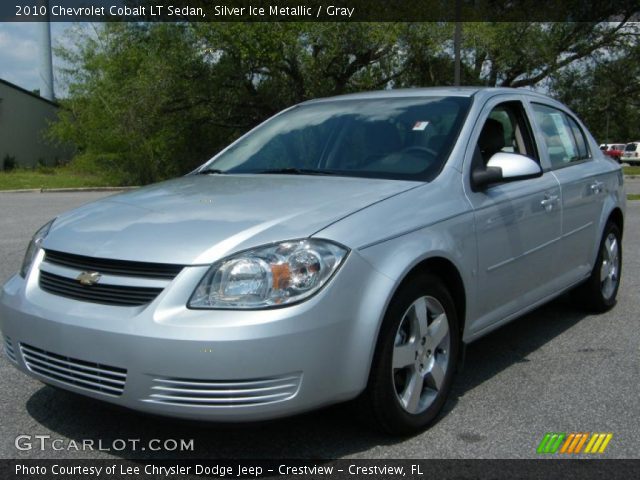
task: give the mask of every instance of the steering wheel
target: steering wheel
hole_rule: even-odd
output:
[[[410,146],[403,149],[398,153],[405,154],[415,154],[426,153],[430,155],[431,157],[435,158],[438,156],[438,152],[431,148],[423,146],[416,145]]]

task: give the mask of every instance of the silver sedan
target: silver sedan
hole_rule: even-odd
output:
[[[565,106],[545,96],[522,90],[461,88],[384,91],[310,101],[283,111],[245,135],[190,175],[94,202],[55,218],[37,232],[27,250],[21,271],[4,284],[0,297],[0,324],[8,357],[18,369],[46,383],[134,409],[170,416],[216,421],[248,421],[289,415],[352,399],[369,420],[392,434],[407,434],[427,427],[442,410],[465,345],[570,289],[580,306],[601,312],[614,307],[620,279],[624,214],[623,176],[617,163],[604,155],[583,124]]]

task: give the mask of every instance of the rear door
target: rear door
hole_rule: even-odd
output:
[[[531,102],[531,107],[533,111],[542,155],[548,158],[553,173],[560,183],[563,213],[562,228],[562,259],[563,269],[562,276],[565,287],[587,276],[592,268],[594,245],[598,235],[597,229],[600,216],[603,209],[607,182],[601,165],[595,161],[583,130],[576,120],[567,112],[547,104]]]
[[[490,145],[496,148],[495,141],[482,141],[484,123],[495,121],[500,122],[504,137],[500,151],[524,154],[540,163],[530,122],[521,96],[496,96],[487,103],[480,115],[465,159],[465,172],[467,195],[474,209],[478,254],[477,280],[479,293],[476,302],[477,316],[470,328],[473,335],[520,312],[553,293],[560,262],[561,213],[560,188],[557,180],[544,163],[542,177],[492,185],[479,191],[473,191],[470,185],[471,163]],[[489,150],[482,158],[485,164],[493,150]]]

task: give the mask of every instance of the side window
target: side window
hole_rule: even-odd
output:
[[[518,153],[518,147],[515,142],[514,131],[515,133],[515,126],[514,119],[509,114],[506,108],[500,107],[495,109],[490,113],[489,118],[498,121],[502,126],[504,147],[500,150],[504,152]]]
[[[493,108],[483,126],[478,141],[478,150],[485,165],[495,153],[504,152],[517,153],[528,156],[537,161],[537,154],[535,150],[530,128],[522,104],[516,100],[500,104]]]
[[[537,104],[532,104],[538,126],[542,134],[543,139],[547,147],[550,161],[553,168],[558,168],[569,165],[570,163],[579,161],[589,158],[589,152],[584,134],[576,122],[562,111],[545,105]]]
[[[581,161],[590,157],[589,151],[584,133],[575,120],[566,114],[565,117],[569,124],[574,136],[576,143],[578,152],[578,156]],[[608,150],[613,150],[615,146],[610,146]]]

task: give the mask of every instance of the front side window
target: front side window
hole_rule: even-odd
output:
[[[500,152],[516,153],[527,156],[537,161],[537,153],[534,148],[529,124],[521,102],[517,101],[510,101],[498,105],[492,109],[482,128],[477,145],[480,154],[485,165],[494,154]]]
[[[223,173],[276,173],[283,171],[367,177],[393,178],[430,181],[439,173],[455,142],[471,102],[469,97],[411,97],[330,101],[299,105],[273,118],[209,162],[205,168],[218,170]]]
[[[545,142],[550,162],[553,168],[560,168],[575,162],[581,161],[589,158],[589,151],[584,133],[575,120],[562,111],[555,108],[539,104],[532,104],[537,124],[542,134],[543,141]]]

